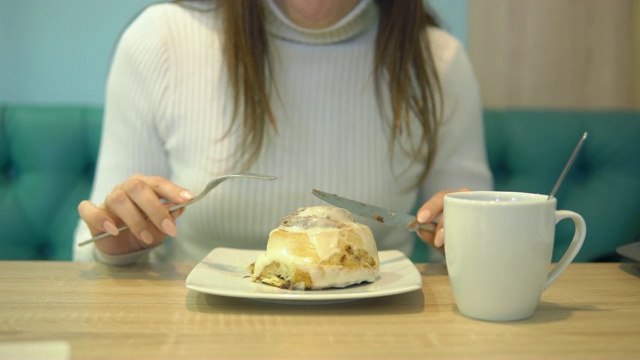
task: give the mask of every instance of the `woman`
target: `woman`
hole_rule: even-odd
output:
[[[91,201],[83,201],[78,208],[83,221],[76,232],[76,242],[106,231],[114,236],[75,250],[75,260],[97,259],[109,263],[131,263],[149,252],[151,260],[199,261],[215,246],[264,249],[269,231],[286,215],[300,207],[323,204],[310,193],[315,188],[405,212],[423,203],[416,216],[420,222],[429,222],[441,215],[443,196],[451,188],[489,189],[493,185],[485,154],[480,98],[475,78],[464,50],[454,38],[436,27],[435,18],[424,9],[420,0],[284,0],[242,1],[231,0],[169,3],[151,6],[132,23],[121,38],[110,72],[100,153]],[[172,203],[186,202],[213,177],[242,171],[275,175],[277,181],[229,180],[214,190],[204,200],[186,210],[169,214],[162,200]],[[411,233],[363,221],[371,227],[381,250],[395,248],[410,254],[413,246]],[[441,248],[442,226],[435,234],[420,232],[422,239]],[[116,227],[126,222],[132,231],[117,232]]]

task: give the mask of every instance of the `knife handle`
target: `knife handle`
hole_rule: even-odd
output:
[[[423,223],[419,223],[415,220],[409,224],[409,227],[411,231],[416,231],[419,229],[430,233],[435,234],[438,224],[437,222]]]

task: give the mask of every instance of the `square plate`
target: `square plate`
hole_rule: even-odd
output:
[[[414,264],[401,252],[396,250],[379,251],[380,273],[378,280],[372,283],[364,283],[343,288],[336,288],[320,290],[290,290],[282,289],[261,283],[251,281],[249,267],[264,250],[251,250],[224,248],[215,248],[204,259],[195,266],[186,279],[186,287],[199,292],[216,295],[250,299],[269,302],[306,305],[343,302],[361,299],[399,294],[421,289],[422,285],[422,278]]]

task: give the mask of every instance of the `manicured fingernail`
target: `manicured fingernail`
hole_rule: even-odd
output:
[[[162,221],[161,226],[163,231],[168,235],[174,237],[177,235],[177,229],[175,225],[171,220],[167,219],[166,219]]]
[[[430,218],[431,214],[430,210],[426,209],[419,212],[418,211],[417,218],[418,222],[423,223],[424,223],[428,222],[429,218]]]
[[[180,193],[180,197],[186,200],[189,200],[193,198],[194,197],[192,193],[189,191],[185,190]]]
[[[140,234],[140,238],[145,244],[150,245],[153,243],[153,237],[149,231],[145,230],[143,230]]]
[[[103,223],[103,227],[106,232],[110,234],[115,236],[119,234],[119,232],[115,225],[108,221],[106,221]]]
[[[435,236],[434,243],[435,247],[439,248],[443,246],[444,244],[444,229],[442,228],[437,231]]]

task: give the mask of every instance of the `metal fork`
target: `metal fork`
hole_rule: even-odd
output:
[[[214,188],[226,180],[232,178],[247,178],[270,181],[277,178],[274,176],[251,173],[241,173],[239,174],[229,174],[218,177],[210,181],[206,186],[202,192],[186,203],[177,204],[169,208],[168,211],[172,212],[197,202],[203,198]],[[78,246],[83,246],[108,237],[113,236],[109,233],[103,233],[90,239],[78,243]],[[118,228],[119,232],[129,229],[129,225],[125,225]]]

